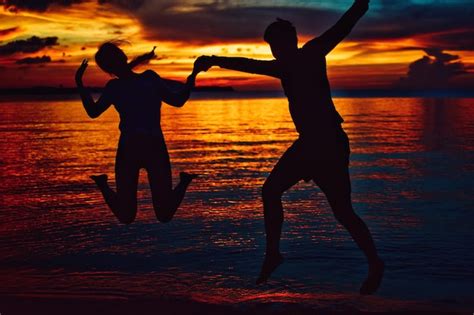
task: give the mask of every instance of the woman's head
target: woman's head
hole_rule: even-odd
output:
[[[119,46],[121,42],[115,41],[110,41],[112,42],[107,42],[101,45],[95,55],[95,60],[97,65],[104,71],[110,74],[118,76],[130,70],[127,61],[127,56]]]

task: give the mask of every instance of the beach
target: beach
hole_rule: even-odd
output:
[[[367,272],[366,260],[346,231],[335,220],[324,196],[314,183],[300,182],[284,195],[285,219],[281,244],[285,262],[265,286],[254,285],[264,254],[264,232],[261,187],[276,161],[297,137],[289,115],[287,101],[281,97],[192,99],[182,109],[162,105],[162,125],[170,156],[175,184],[181,170],[201,175],[191,186],[173,221],[166,224],[159,223],[154,216],[146,173],[141,173],[138,192],[139,208],[136,221],[130,225],[119,224],[88,175],[106,173],[114,184],[114,161],[119,134],[117,113],[111,108],[99,119],[89,120],[77,98],[0,100],[0,314],[99,314],[105,310],[120,314],[183,314],[346,314],[400,314],[408,311],[420,314],[472,313],[474,309],[474,212],[474,98],[335,98],[336,107],[345,120],[343,126],[351,142],[351,172],[354,209],[367,223],[387,267],[382,286],[375,296],[361,297],[357,291]]]

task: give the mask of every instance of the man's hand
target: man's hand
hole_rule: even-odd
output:
[[[82,78],[86,69],[88,66],[88,60],[86,59],[84,59],[79,67],[76,72],[75,77],[76,84],[81,87],[83,85],[82,80]]]
[[[368,8],[370,0],[355,0],[355,3],[358,5],[360,5],[366,8]]]

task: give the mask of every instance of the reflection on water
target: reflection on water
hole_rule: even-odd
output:
[[[214,302],[293,301],[328,304],[360,303],[355,293],[365,274],[366,266],[362,255],[342,228],[337,225],[321,192],[311,183],[300,183],[284,196],[286,211],[282,248],[287,260],[267,287],[255,287],[253,282],[261,262],[264,238],[260,188],[278,158],[296,137],[284,99],[193,100],[180,109],[163,106],[162,124],[172,160],[174,177],[182,170],[203,174],[192,186],[174,220],[168,224],[156,223],[145,175],[141,177],[139,188],[139,210],[137,221],[129,226],[119,225],[106,206],[87,175],[105,172],[112,178],[116,145],[118,138],[118,116],[112,109],[95,121],[88,119],[78,101],[0,102],[0,257],[0,294],[116,297],[173,295]],[[470,99],[336,99],[336,106],[346,121],[344,125],[352,144],[351,169],[355,210],[368,222],[382,256],[387,260],[387,274],[380,292],[382,306],[391,307],[387,300],[456,300],[459,305],[473,304],[474,280],[472,269],[474,262],[474,184],[474,101]]]

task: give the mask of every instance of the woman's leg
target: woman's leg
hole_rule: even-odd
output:
[[[137,209],[137,189],[139,173],[139,165],[134,157],[135,149],[133,145],[131,139],[123,139],[121,138],[117,152],[115,168],[117,192],[114,191],[108,184],[107,179],[107,175],[91,176],[98,186],[108,206],[121,223],[128,224],[132,223],[136,217]]]
[[[180,173],[180,181],[176,187],[172,190],[172,177],[169,156],[164,140],[158,138],[154,138],[151,145],[153,148],[150,153],[150,159],[148,160],[146,168],[148,173],[148,177],[152,194],[153,204],[156,216],[159,221],[165,223],[171,221],[182,201],[189,185],[196,176],[184,172]]]

